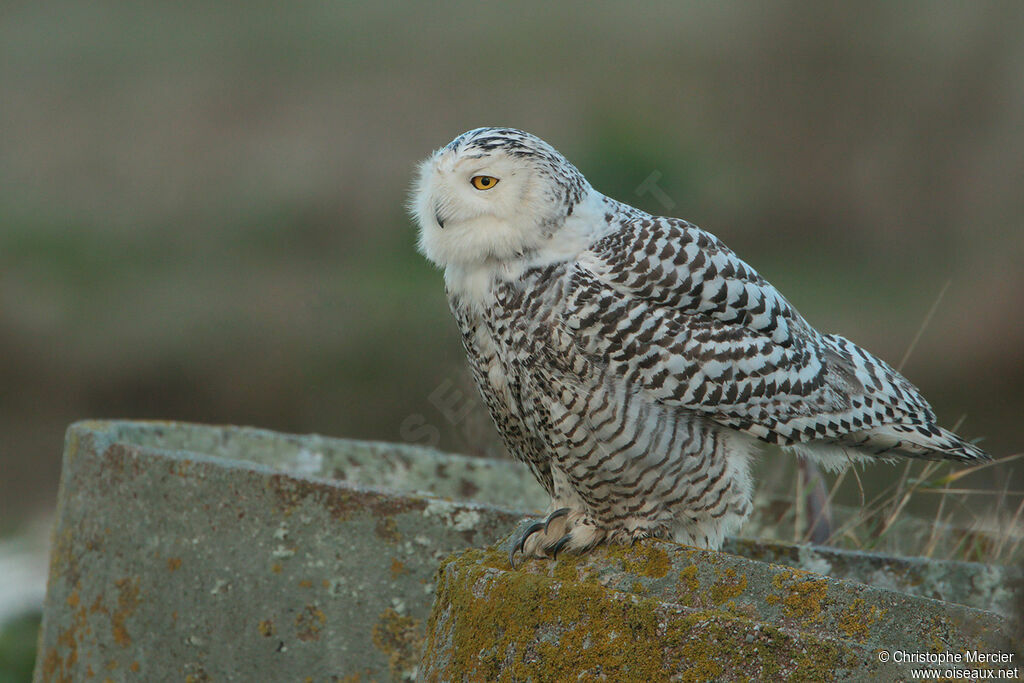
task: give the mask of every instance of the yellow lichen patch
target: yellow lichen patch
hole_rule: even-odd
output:
[[[799,641],[773,627],[712,610],[677,610],[663,602],[604,588],[596,580],[566,581],[525,567],[518,571],[497,571],[481,566],[482,553],[470,551],[446,563],[438,578],[437,599],[427,627],[428,638],[421,670],[432,680],[621,680],[662,681],[673,677],[682,680],[711,680],[736,671],[765,681],[805,673],[812,679],[827,679],[834,670],[850,665],[845,650],[803,635]],[[749,648],[751,636],[760,644]],[[743,582],[733,575],[734,584]]]
[[[783,593],[782,596],[770,595],[765,599],[771,604],[777,604],[781,599],[784,616],[806,622],[819,622],[822,617],[823,602],[826,596],[828,588],[828,581],[822,578],[814,579],[808,578],[803,580],[803,576],[814,576],[809,572],[792,569],[777,575],[773,578],[773,585]]]
[[[792,581],[800,578],[813,576],[820,577],[821,575],[802,569],[790,567],[786,567],[784,572],[781,576],[783,580]],[[776,581],[780,580],[777,576],[775,580]]]
[[[638,544],[639,552],[646,556],[638,571],[651,578],[663,578],[669,573],[671,566],[668,553],[662,548],[656,545],[646,543]]]
[[[671,566],[668,553],[652,541],[643,541],[630,546],[612,546],[608,551],[608,556],[621,560],[624,569],[631,573],[651,578],[662,578],[668,574]]]
[[[498,568],[507,569],[510,567],[509,561],[506,553],[495,549],[488,549],[483,552],[482,561],[486,565]]]
[[[378,517],[375,527],[375,533],[381,538],[396,544],[401,540],[401,535],[397,528],[397,524],[392,516]]]
[[[375,647],[388,656],[389,668],[395,678],[400,679],[413,670],[418,661],[423,638],[419,620],[412,617],[401,615],[393,609],[389,608],[382,613],[378,622],[372,629],[372,639]]]
[[[858,598],[839,616],[838,625],[847,638],[854,639],[863,642],[869,637],[871,626],[879,620],[887,611],[872,604],[869,609],[865,607],[865,602],[862,598]]]
[[[951,625],[944,617],[938,615],[934,615],[922,622],[922,639],[927,641],[927,645],[932,652],[940,652],[951,649],[948,644]]]
[[[575,581],[581,579],[582,560],[581,556],[575,555],[563,554],[558,560],[550,564],[550,574],[555,578],[562,581]],[[538,563],[546,563],[547,561],[542,560]]]
[[[60,534],[54,533],[51,554],[51,576],[77,576],[77,556],[71,529],[65,528]]]
[[[520,651],[516,660],[503,673],[503,680],[561,680],[580,671],[599,670],[610,680],[633,678],[656,679],[659,668],[656,642],[657,620],[649,611],[634,609],[633,603],[624,597],[609,601],[604,598],[610,593],[593,581],[565,581],[528,571],[498,572],[485,569],[487,579],[478,586],[457,586],[450,578],[450,568],[441,575],[438,604],[452,604],[453,625],[450,672],[461,672],[470,680],[496,680],[507,650],[534,640],[537,624],[558,624],[562,633],[557,643],[547,639],[537,639],[533,653]],[[454,561],[460,569],[473,567],[483,554],[471,550]],[[567,557],[559,573],[575,572],[576,558]],[[428,628],[432,632],[437,626],[435,613]],[[428,647],[427,658],[436,652]],[[478,576],[480,569],[467,571]]]
[[[322,610],[315,605],[311,604],[305,607],[305,609],[296,616],[295,623],[297,631],[297,637],[304,642],[319,640],[321,628],[326,621],[326,616]]]
[[[303,579],[298,582],[299,587],[302,588],[311,588],[312,586],[312,581],[308,579]]]
[[[721,677],[723,673],[723,667],[715,658],[714,646],[703,639],[693,639],[683,644],[679,649],[681,656],[678,661],[680,668],[684,669],[682,681],[710,681]]]
[[[275,574],[279,574],[282,572],[283,568],[281,564],[279,563],[274,563],[271,567],[271,572]]]
[[[168,467],[168,471],[171,475],[183,478],[188,476],[190,473],[190,468],[192,464],[192,460],[184,459],[186,460],[177,461],[170,463]]]
[[[135,611],[139,604],[139,583],[137,578],[123,578],[116,581],[115,585],[119,591],[117,603],[117,609],[111,616],[112,628],[114,640],[123,647],[127,647],[132,642],[125,625],[127,620]]]
[[[109,610],[103,605],[103,600],[102,595],[97,595],[91,606],[90,606],[88,610],[90,614],[94,614],[98,613],[109,614]]]
[[[835,678],[836,670],[849,667],[856,654],[835,644],[812,638],[796,640],[794,636],[768,624],[751,622],[745,619],[712,610],[702,610],[675,617],[664,635],[665,644],[671,644],[678,654],[671,656],[665,670],[674,673],[673,680],[704,681],[725,677],[731,680],[830,680]]]
[[[274,635],[276,631],[274,624],[272,620],[261,620],[258,624],[258,629],[260,634],[264,637],[270,637]]]
[[[392,558],[390,567],[391,577],[394,579],[410,571],[405,566],[403,562],[396,558]]]
[[[167,559],[167,563],[168,571],[173,572],[180,568],[182,562],[181,558],[172,557]]]
[[[71,622],[67,629],[60,629],[57,634],[57,647],[52,647],[47,650],[42,660],[43,680],[64,682],[72,680],[72,669],[78,660],[78,646],[84,635],[88,635],[91,630],[88,621],[88,610],[82,606],[77,582],[66,602],[70,605],[74,603],[71,613]],[[62,650],[67,656],[61,656]]]
[[[711,599],[714,605],[720,605],[728,600],[734,599],[743,593],[747,587],[747,578],[744,574],[737,577],[735,570],[730,567],[725,570],[723,578],[713,584],[710,590]]]
[[[695,604],[697,597],[697,593],[700,586],[698,576],[698,569],[696,565],[689,565],[678,571],[677,591],[684,604]]]
[[[55,648],[49,648],[44,657],[42,663],[42,670],[44,679],[50,681],[58,681],[62,683],[65,681],[70,681],[70,677],[65,674],[63,661]]]

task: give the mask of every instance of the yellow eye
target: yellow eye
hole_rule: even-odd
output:
[[[490,176],[481,175],[472,178],[471,182],[474,187],[479,190],[487,190],[492,188],[499,182],[498,179]]]

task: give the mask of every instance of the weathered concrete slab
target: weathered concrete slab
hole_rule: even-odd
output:
[[[286,474],[267,466],[277,448],[263,432],[147,424],[87,423],[74,425],[68,432],[36,679],[45,681],[118,680],[329,680],[360,674],[364,680],[398,680],[411,675],[417,662],[423,626],[433,595],[433,577],[440,559],[456,549],[486,545],[513,527],[518,515],[500,509]],[[290,438],[294,445],[315,452],[314,441]],[[228,459],[222,455],[249,456],[265,464]]]
[[[752,560],[725,552],[709,551],[651,539],[633,548],[611,548],[584,558],[566,558],[558,571],[561,577],[577,576],[581,581],[592,575],[606,588],[699,609],[712,609],[826,638],[836,636],[877,649],[914,649],[924,643],[991,651],[1010,648],[1010,625],[1005,618],[990,612],[906,594],[789,567]]]
[[[841,579],[856,581],[876,587],[995,612],[1013,620],[1020,620],[1024,601],[1024,567],[894,556],[803,544],[797,545],[777,542],[730,538],[723,546],[724,551],[756,560],[784,565]]]
[[[546,573],[535,560],[517,572],[501,568],[503,553],[468,552],[442,566],[438,586],[438,597],[427,627],[428,636],[419,672],[420,681],[551,681],[596,680],[620,681],[715,680],[870,680],[878,677],[881,665],[866,647],[846,641],[833,641],[714,610],[696,609],[644,596],[608,589],[593,575],[583,580],[559,574],[568,564],[546,563]]]
[[[602,548],[583,558],[562,555],[557,562],[532,560],[516,571],[507,567],[508,540],[491,551],[471,550],[446,561],[440,573],[437,599],[428,626],[420,680],[760,680],[902,679],[910,674],[907,667],[879,661],[878,651],[1017,653],[1020,647],[1005,619],[994,613],[913,596],[722,553],[648,540],[631,548]]]
[[[462,500],[474,500],[496,506],[519,510],[542,510],[548,503],[547,495],[525,467],[511,460],[493,460],[447,453],[416,445],[353,440],[311,435],[295,435],[248,427],[227,427],[174,422],[106,421],[75,425],[83,427],[97,425],[111,439],[164,450],[207,454],[220,458],[261,465],[292,474],[348,481],[352,484],[386,488],[407,493],[428,493],[438,497]]]
[[[68,433],[36,680],[258,680],[407,679],[414,674],[426,633],[436,567],[452,552],[488,546],[547,503],[540,487],[518,462],[473,459],[419,447],[282,434],[256,429],[148,422],[97,422],[74,424]],[[667,551],[665,564],[653,554],[659,544],[529,565],[525,572],[509,572],[505,557],[446,565],[439,606],[456,593],[455,579],[487,571],[473,591],[488,589],[495,620],[523,600],[498,600],[525,586],[530,596],[553,590],[606,601],[641,634],[653,618],[661,634],[674,633],[662,663],[689,661],[691,674],[738,666],[770,675],[792,673],[831,652],[849,676],[878,672],[861,660],[878,643],[895,642],[901,634],[996,647],[1002,637],[998,617],[962,608],[919,603],[884,589],[1008,612],[1020,589],[1018,570],[965,563],[926,562],[828,549],[730,539],[726,550],[756,560],[788,565],[792,570],[719,553]],[[450,614],[431,628],[435,655],[427,671],[445,670],[460,620]],[[753,660],[748,650],[701,660],[700,649],[730,637],[740,638],[763,658]],[[565,633],[566,623],[543,627],[545,617],[570,618],[539,606],[541,641]],[[867,584],[848,589],[794,569],[807,570]],[[607,640],[608,672],[623,663]],[[934,615],[930,627],[907,614]],[[593,652],[581,629],[579,646]]]

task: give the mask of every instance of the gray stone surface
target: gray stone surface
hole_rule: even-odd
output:
[[[781,564],[842,579],[856,581],[876,587],[992,611],[1012,620],[1019,620],[1024,602],[1024,567],[900,557],[846,550],[827,546],[797,545],[778,542],[730,538],[723,547],[724,551],[760,561]]]
[[[531,563],[525,571],[509,571],[503,551],[476,550],[435,570],[450,553],[488,546],[547,504],[542,490],[518,463],[453,456],[421,447],[280,434],[256,429],[153,422],[85,422],[68,430],[36,680],[254,680],[405,680],[415,675],[426,635],[433,639],[422,675],[430,679],[467,656],[466,641],[506,624],[518,641],[497,640],[472,654],[496,661],[518,652],[528,662],[551,643],[609,657],[592,671],[621,671],[632,660],[616,654],[613,641],[626,634],[592,621],[602,613],[621,628],[656,639],[665,666],[685,661],[697,678],[732,670],[777,676],[817,670],[814,660],[827,661],[831,672],[854,676],[880,673],[870,661],[873,648],[894,643],[1005,648],[1009,626],[1001,617],[970,606],[1010,613],[1021,592],[1019,570],[966,563],[927,562],[805,546],[729,539],[726,553],[710,553],[655,543],[602,551],[590,558]],[[726,657],[714,647],[730,639],[749,647]],[[427,629],[437,575],[443,588]],[[597,612],[564,612],[566,604]],[[643,650],[646,663],[656,661],[655,651]],[[967,607],[923,600],[935,597]]]
[[[1020,643],[1007,620],[996,614],[722,553],[648,540],[629,548],[602,548],[584,557],[560,557],[557,562],[533,560],[512,571],[506,561],[509,540],[491,551],[469,550],[444,562],[419,674],[422,681],[475,680],[603,680],[628,681],[685,680],[902,680],[910,675],[911,666],[879,662],[878,651],[1015,653],[1020,658]]]
[[[809,633],[782,628],[723,611],[701,609],[607,588],[591,573],[582,578],[565,571],[566,564],[533,561],[515,572],[501,566],[501,553],[469,552],[443,565],[439,575],[438,596],[427,627],[427,639],[418,675],[420,681],[606,681],[817,680],[876,680],[883,671],[873,652],[856,642],[828,640]]]
[[[364,441],[309,435],[294,435],[247,427],[224,427],[194,424],[135,421],[111,421],[107,422],[82,423],[74,428],[87,428],[97,424],[110,439],[163,450],[208,454],[216,457],[261,465],[292,474],[341,480],[352,484],[380,487],[407,493],[428,493],[438,497],[485,502],[490,505],[520,510],[542,510],[548,503],[546,494],[526,468],[511,460],[494,460],[446,453],[416,445]]]
[[[257,430],[208,428],[173,424],[79,423],[68,431],[36,679],[45,681],[118,680],[229,680],[252,681],[322,680],[359,674],[363,680],[400,680],[411,675],[418,659],[423,626],[433,595],[433,576],[440,558],[459,548],[487,545],[512,527],[519,515],[496,508],[285,473],[269,466],[277,453],[292,464],[319,452],[344,453],[344,445],[311,438],[282,437]]]

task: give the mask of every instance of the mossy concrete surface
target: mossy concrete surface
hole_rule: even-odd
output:
[[[696,609],[635,593],[608,589],[594,573],[579,580],[562,564],[533,561],[516,572],[501,567],[504,554],[469,551],[443,565],[438,584],[438,597],[427,627],[427,640],[419,672],[420,681],[559,681],[582,680],[633,681],[788,680],[877,679],[882,666],[868,648],[854,642],[827,639],[712,609]]]
[[[668,670],[693,679],[886,674],[872,658],[876,647],[898,644],[917,649],[1006,648],[1008,626],[1000,616],[971,607],[1003,612],[1022,594],[1019,570],[964,563],[918,561],[803,546],[728,539],[725,553],[711,553],[657,542],[601,550],[586,559],[567,556],[509,571],[507,548],[469,552],[437,569],[453,552],[489,546],[547,503],[527,469],[512,461],[482,460],[411,446],[281,434],[257,429],[156,422],[84,422],[68,429],[36,676],[41,681],[116,680],[406,680],[414,676],[424,651],[424,679],[556,680],[573,671],[587,678],[660,680]]]
[[[992,611],[1014,620],[1019,620],[1024,602],[1024,567],[896,556],[847,550],[828,546],[800,545],[770,541],[728,538],[722,550],[756,560],[785,565],[838,578],[861,582],[876,587]]]
[[[154,423],[79,423],[68,430],[36,676],[41,681],[127,680],[166,681],[240,680],[245,681],[401,680],[413,675],[434,590],[433,577],[441,558],[458,549],[487,545],[513,527],[519,515],[501,509],[314,478],[325,473],[307,466],[308,477],[284,473],[271,466],[275,457],[294,463],[327,461],[328,445],[343,453],[344,443],[327,444],[318,437],[284,437],[263,431]],[[401,460],[402,449],[391,449],[391,457]]]
[[[631,547],[602,548],[582,558],[564,555],[556,561],[531,560],[513,571],[507,563],[508,540],[490,551],[470,550],[446,561],[439,574],[437,599],[427,627],[427,640],[418,676],[425,681],[472,680],[490,681],[603,680],[628,681],[691,680],[765,680],[900,679],[910,674],[908,666],[879,662],[879,650],[1014,653],[1020,649],[1006,620],[994,613],[903,594],[732,555],[696,549],[658,541],[646,541]]]

